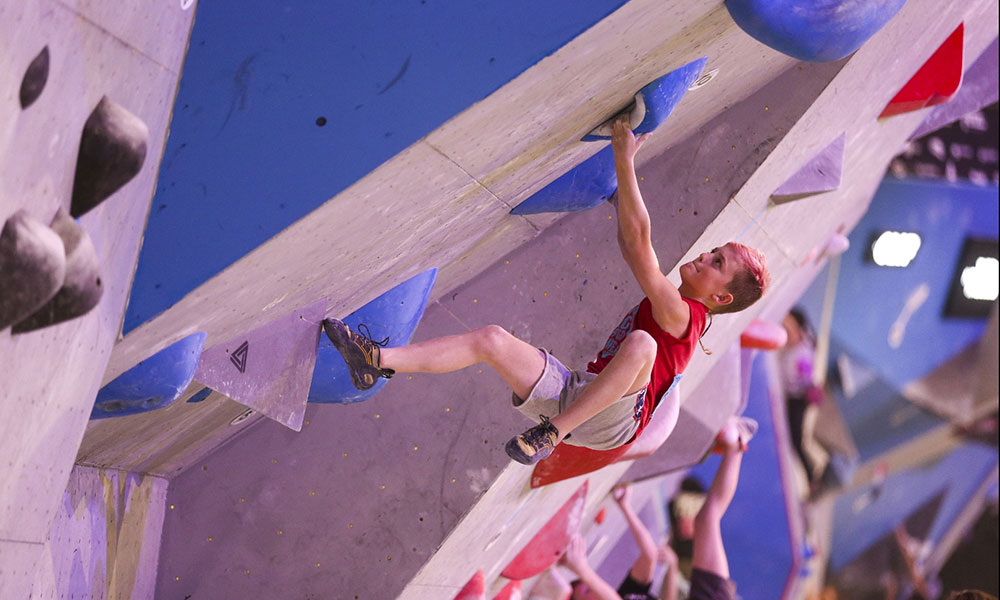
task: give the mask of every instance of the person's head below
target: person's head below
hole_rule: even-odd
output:
[[[786,315],[783,320],[782,324],[787,334],[787,346],[791,347],[796,345],[804,338],[810,341],[814,341],[815,337],[813,333],[807,317],[804,311],[798,307],[793,307]]]
[[[761,298],[770,283],[770,276],[763,253],[758,250],[737,242],[731,242],[700,255],[694,260],[681,265],[680,272],[682,282],[679,290],[682,296],[702,302],[712,314],[734,313],[744,310]]]
[[[592,600],[598,597],[591,591],[588,585],[582,581],[578,579],[571,582],[571,586],[572,592],[570,596],[570,600]]]
[[[948,600],[998,600],[995,596],[976,589],[970,590],[954,591],[948,596]]]

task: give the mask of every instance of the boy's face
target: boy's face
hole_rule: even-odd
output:
[[[729,244],[700,255],[696,259],[681,265],[680,270],[683,292],[686,297],[707,300],[717,306],[728,304],[734,299],[727,289],[734,276],[743,266],[741,261],[731,246]]]

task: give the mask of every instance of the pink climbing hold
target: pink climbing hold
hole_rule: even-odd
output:
[[[454,600],[485,600],[485,584],[483,572],[479,569],[454,598]]]
[[[743,332],[740,337],[740,341],[741,347],[746,348],[769,350],[774,350],[783,347],[787,341],[787,331],[780,325],[759,319],[755,319]]]
[[[496,596],[494,596],[493,600],[522,600],[522,584],[520,580],[515,580],[506,584]]]
[[[961,84],[964,70],[964,22],[956,29],[892,99],[881,113],[879,118],[901,114],[944,103],[950,100],[957,92]]]
[[[509,579],[519,580],[533,577],[553,565],[564,553],[572,536],[578,531],[582,518],[589,483],[585,481],[580,487],[559,510],[538,532],[500,574]]]

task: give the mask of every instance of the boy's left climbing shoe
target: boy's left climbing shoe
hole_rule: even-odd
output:
[[[552,452],[559,437],[559,433],[556,427],[552,425],[547,417],[540,415],[541,423],[516,436],[508,441],[505,446],[505,451],[513,460],[526,465],[532,465],[549,456]]]
[[[323,324],[323,330],[342,356],[347,364],[354,386],[361,391],[370,389],[376,382],[379,377],[390,378],[396,373],[390,369],[383,369],[379,366],[380,348],[386,346],[389,340],[376,341],[372,338],[367,326],[363,324],[359,326],[359,332],[353,332],[346,324],[336,319],[324,319]]]

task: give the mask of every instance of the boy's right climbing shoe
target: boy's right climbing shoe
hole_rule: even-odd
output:
[[[342,356],[347,364],[354,386],[361,391],[370,389],[376,382],[379,377],[390,378],[396,373],[392,370],[379,368],[380,353],[380,348],[388,344],[388,338],[381,341],[374,341],[366,325],[360,325],[358,333],[351,331],[349,327],[341,321],[336,319],[324,319],[323,324],[323,330]]]
[[[559,437],[559,433],[556,427],[552,425],[547,417],[539,415],[542,422],[508,441],[505,446],[505,451],[513,460],[526,465],[532,465],[549,456],[552,452]]]

